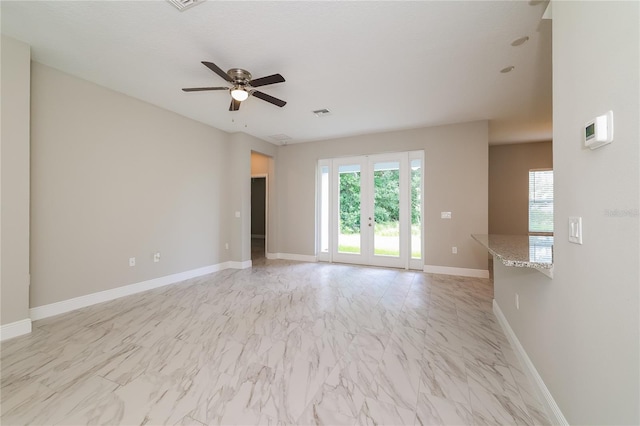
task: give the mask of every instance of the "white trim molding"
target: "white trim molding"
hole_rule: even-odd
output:
[[[543,403],[546,411],[551,420],[551,424],[557,425],[568,426],[569,424],[550,392],[519,340],[512,329],[495,299],[493,301],[493,311],[510,343],[524,368],[529,380],[533,385],[540,399]]]
[[[32,320],[29,318],[14,322],[0,326],[0,341],[4,341],[12,338],[31,333],[32,329]]]
[[[230,261],[165,276],[141,282],[115,288],[37,307],[31,308],[30,313],[31,320],[37,320],[61,314],[85,307],[145,291],[181,282],[193,278],[227,269],[243,269],[252,267],[252,262],[250,261],[238,262]]]
[[[490,278],[488,270],[475,269],[452,267],[441,266],[433,265],[424,265],[423,272],[428,273],[448,275],[452,275],[469,277],[482,278]]]
[[[240,262],[236,261],[232,261],[226,262],[226,267],[222,269],[244,269],[251,268],[252,266],[252,262],[253,261],[249,260],[248,261],[244,261]]]
[[[288,260],[306,262],[317,262],[317,256],[313,255],[305,255],[285,253],[266,253],[266,258],[271,260],[275,259]]]

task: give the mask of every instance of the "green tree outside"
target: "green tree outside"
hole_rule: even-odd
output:
[[[399,222],[399,170],[380,170],[374,173],[374,215],[375,223],[379,225],[390,225]],[[340,231],[345,234],[360,233],[360,172],[348,172],[339,174],[340,214]],[[420,224],[421,216],[420,205],[421,201],[420,192],[420,173],[411,173],[411,219],[412,225]]]

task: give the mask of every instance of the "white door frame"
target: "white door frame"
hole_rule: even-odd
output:
[[[321,261],[351,263],[422,270],[424,262],[424,238],[421,238],[421,257],[415,260],[411,256],[411,161],[418,159],[422,167],[420,193],[424,195],[424,151],[412,151],[320,160],[318,163],[317,208],[316,224],[317,258]],[[379,162],[399,162],[400,168],[400,257],[375,255],[373,246],[374,240],[373,228],[369,224],[367,212],[371,212],[372,218],[374,205],[373,182],[374,165]],[[338,252],[339,195],[338,190],[338,170],[341,165],[359,165],[361,181],[361,219],[360,223],[361,249],[359,254],[343,253]],[[323,200],[322,169],[328,170],[329,196]],[[328,250],[323,251],[322,240],[327,238],[327,232],[323,235],[323,226],[328,226]],[[424,197],[421,196],[421,222],[424,223]],[[329,217],[323,219],[323,208],[325,217],[328,210]]]

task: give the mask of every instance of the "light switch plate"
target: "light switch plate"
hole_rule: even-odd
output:
[[[451,219],[451,212],[441,212],[441,219]]]
[[[569,217],[569,242],[577,244],[583,244],[582,237],[582,217]]]

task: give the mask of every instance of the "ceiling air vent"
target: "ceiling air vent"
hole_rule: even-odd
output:
[[[292,138],[289,136],[285,134],[275,134],[277,135],[272,135],[268,137],[278,142],[283,145],[286,145]]]
[[[196,5],[204,2],[206,0],[166,0],[180,11],[183,11]]]
[[[313,112],[317,117],[321,117],[326,116],[331,114],[331,113],[328,109],[324,108],[326,109],[321,109],[313,111]]]

